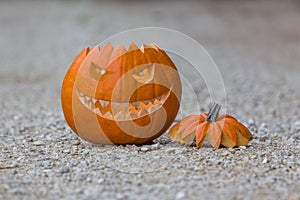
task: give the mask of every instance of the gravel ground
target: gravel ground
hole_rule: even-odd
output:
[[[93,1],[80,2],[58,1],[0,1],[0,42],[1,46],[0,65],[0,199],[136,199],[300,199],[300,93],[299,68],[300,36],[300,4],[292,1],[216,1],[200,2],[186,1],[145,2],[131,1],[125,4]],[[69,129],[64,120],[60,106],[60,85],[68,66],[77,53],[86,45],[92,46],[109,36],[120,31],[141,26],[159,26],[175,29],[193,37],[205,47],[218,65],[225,83],[227,95],[227,111],[243,122],[252,130],[254,138],[247,147],[214,149],[207,144],[197,151],[194,146],[184,146],[170,141],[166,134],[149,144],[141,146],[130,145],[122,146],[95,146],[81,140]],[[187,99],[183,107],[188,111],[194,109]],[[207,102],[207,96],[200,93],[199,98]],[[207,110],[208,103],[204,103],[201,108]]]

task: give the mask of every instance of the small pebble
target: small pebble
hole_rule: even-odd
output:
[[[69,173],[70,172],[70,168],[66,166],[63,167],[58,171],[63,174],[65,173]]]
[[[70,149],[65,149],[64,151],[63,149],[63,153],[65,153],[69,154],[70,153]]]
[[[185,196],[185,192],[181,191],[177,193],[175,199],[184,199],[186,195]]]
[[[141,147],[140,149],[142,152],[146,152],[150,150],[150,148],[146,146]]]
[[[116,199],[123,199],[124,197],[125,196],[121,193],[117,193],[116,195]]]
[[[26,138],[26,142],[33,142],[33,138]]]
[[[76,140],[72,142],[72,145],[77,145],[81,144],[79,140]]]
[[[23,188],[19,187],[15,187],[17,188],[14,188],[11,190],[13,194],[17,195],[21,195],[25,193]]]
[[[104,179],[101,178],[97,180],[97,183],[100,184],[104,182]]]
[[[79,180],[84,181],[82,180],[86,180],[88,176],[85,174],[80,174],[79,176]]]
[[[18,115],[16,115],[12,118],[15,120],[19,120],[20,118],[20,116]]]
[[[262,162],[264,164],[268,163],[268,159],[266,158],[264,158]]]
[[[156,143],[156,144],[151,145],[151,149],[154,150],[158,150],[160,147],[160,143]]]
[[[248,124],[251,125],[255,125],[255,123],[253,119],[251,117],[248,121]]]
[[[292,128],[291,126],[293,132],[297,132],[300,131],[300,120],[297,121],[292,124]]]
[[[224,151],[220,154],[223,156],[226,156],[230,154],[228,151]]]
[[[177,148],[168,148],[167,150],[166,148],[166,153],[169,154],[175,153],[176,149]]]
[[[44,142],[42,141],[36,141],[32,143],[34,144],[32,145],[39,146],[44,146]]]

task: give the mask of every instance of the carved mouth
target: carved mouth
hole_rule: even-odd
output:
[[[82,104],[91,111],[100,116],[107,119],[120,121],[125,120],[131,120],[139,118],[154,112],[160,109],[170,95],[171,89],[167,92],[159,96],[152,99],[132,102],[113,102],[105,100],[99,99],[86,95],[80,91],[76,87],[77,96]]]

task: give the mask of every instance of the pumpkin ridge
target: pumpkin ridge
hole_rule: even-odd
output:
[[[196,129],[196,148],[200,148],[205,139],[205,138],[207,134],[208,128],[209,130],[210,123],[208,121],[204,121],[204,122],[198,125]]]
[[[232,124],[242,136],[251,140],[252,138],[252,136],[249,130],[241,123],[236,120],[234,120],[229,118],[226,120],[230,120]]]
[[[237,145],[237,135],[235,127],[232,127],[228,122],[221,120],[223,121],[218,121],[217,124],[222,132],[222,140],[221,144],[227,147],[232,147]],[[230,141],[231,144],[228,144],[228,138]]]
[[[199,116],[195,114],[196,115],[191,115],[182,120],[180,123],[179,131],[184,130],[182,129],[186,129],[184,128],[188,126],[186,125],[196,122],[197,120],[199,124],[198,116],[199,118]]]
[[[221,144],[222,132],[219,128],[217,124],[215,123],[217,122],[211,122],[207,133],[208,138],[207,138],[209,142],[213,147],[218,148],[219,148],[220,144]]]
[[[192,123],[186,127],[181,137],[181,139],[183,139],[194,132],[195,132],[196,128],[198,125],[199,124],[198,121],[196,121]]]

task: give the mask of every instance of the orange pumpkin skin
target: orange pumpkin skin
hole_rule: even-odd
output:
[[[74,87],[75,78],[81,64],[87,55],[90,49],[87,47],[82,50],[77,56],[71,65],[63,82],[61,91],[61,100],[62,106],[64,113],[65,119],[68,119],[67,122],[70,127],[76,132],[76,127],[74,123],[72,108],[72,98]]]
[[[178,72],[174,64],[165,52],[157,46],[153,44],[149,46],[145,45],[139,48],[132,44],[127,51],[121,44],[115,49],[108,43],[102,50],[96,45],[93,49],[86,48],[77,56],[67,72],[62,86],[61,97],[62,106],[65,118],[71,129],[83,139],[96,144],[141,144],[152,140],[164,133],[174,120],[177,114],[179,108],[181,95],[181,84]]]

